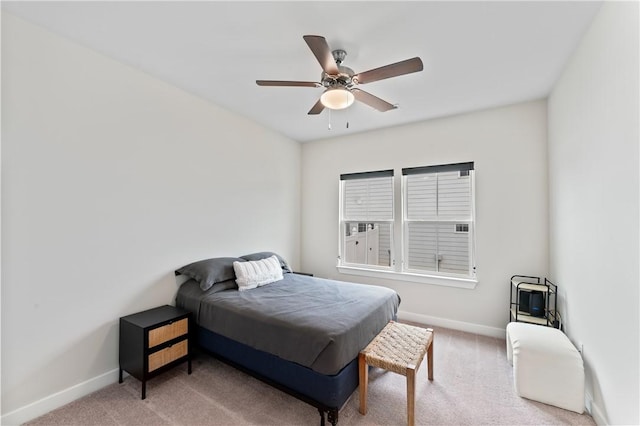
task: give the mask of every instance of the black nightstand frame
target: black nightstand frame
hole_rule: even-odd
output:
[[[192,372],[191,356],[192,350],[191,344],[192,340],[191,336],[193,328],[191,313],[185,310],[171,306],[167,305],[119,318],[120,319],[119,354],[119,383],[123,383],[123,370],[142,382],[142,389],[141,396],[144,401],[146,397],[146,381],[164,372],[185,361],[188,361],[188,375]],[[187,332],[150,348],[149,343],[149,332],[155,329],[172,324],[187,318]],[[181,344],[186,341],[187,351],[186,355],[172,360],[149,372],[149,356],[178,344]]]

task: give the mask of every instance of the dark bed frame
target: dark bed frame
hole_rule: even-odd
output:
[[[202,327],[197,327],[197,342],[200,347],[222,361],[292,396],[317,408],[321,417],[320,425],[325,426],[325,412],[327,421],[334,426],[338,423],[338,413],[358,386],[358,365],[357,358],[353,360],[334,376],[323,375],[301,365],[288,361],[266,352],[255,349],[211,331]]]

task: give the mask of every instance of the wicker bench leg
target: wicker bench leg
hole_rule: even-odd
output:
[[[366,415],[367,411],[367,402],[368,370],[368,366],[365,359],[365,355],[362,353],[360,353],[358,358],[359,374],[359,399],[360,403],[359,410],[360,414]]]
[[[407,422],[408,426],[414,426],[415,420],[415,392],[416,384],[415,380],[416,376],[416,370],[412,368],[408,368],[406,372],[407,386]]]
[[[431,333],[430,341],[428,344],[427,354],[427,358],[428,370],[427,368],[428,376],[428,380],[433,381],[433,366],[434,362],[433,357],[434,334],[432,329],[427,329],[432,332]]]

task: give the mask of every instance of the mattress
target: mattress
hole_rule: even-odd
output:
[[[192,311],[198,325],[215,333],[254,348],[309,368],[321,374],[334,375],[356,358],[358,354],[396,314],[400,301],[396,291],[383,287],[343,282],[289,273],[280,281],[246,291],[232,289],[213,293],[201,291],[195,281],[188,281],[181,286],[177,294],[176,305]]]

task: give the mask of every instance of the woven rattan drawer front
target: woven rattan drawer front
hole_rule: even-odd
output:
[[[184,319],[150,330],[148,338],[149,348],[151,348],[180,336],[187,334],[188,330],[188,319],[184,317]]]
[[[188,340],[184,340],[180,342],[152,354],[148,356],[148,371],[151,372],[175,360],[187,355],[188,351]]]

